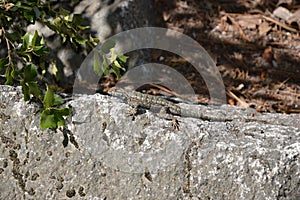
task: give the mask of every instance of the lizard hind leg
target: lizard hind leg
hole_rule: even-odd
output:
[[[135,116],[139,115],[137,114],[142,114],[146,111],[141,110],[140,107],[141,107],[137,100],[133,98],[130,98],[128,102],[131,107],[126,113],[127,115],[132,117],[132,120],[136,119],[135,118]]]
[[[137,107],[133,107],[131,108],[126,112],[127,116],[131,116],[133,121],[134,119],[135,121],[135,117],[138,113],[138,108]]]
[[[162,107],[160,111],[160,116],[161,116],[168,120],[172,120],[172,126],[174,130],[178,131],[179,129],[179,121],[176,117],[171,114],[170,113],[169,108],[167,107]]]
[[[126,115],[127,113],[127,116],[131,116],[132,118],[132,120],[134,120],[136,115],[138,114],[138,105],[136,101],[131,100],[130,99],[129,104],[131,107],[128,111],[127,109]]]

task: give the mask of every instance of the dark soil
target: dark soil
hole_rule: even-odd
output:
[[[179,31],[193,38],[203,46],[213,59],[222,75],[227,93],[227,100],[229,104],[245,107],[254,107],[261,112],[269,112],[300,113],[300,40],[299,36],[300,24],[300,2],[288,3],[293,1],[258,0],[252,1],[242,0],[238,1],[224,0],[214,1],[200,0],[156,0],[155,5],[156,15],[159,16],[158,25],[164,27]],[[200,75],[195,75],[195,71],[191,65],[183,59],[167,52],[158,51],[154,53],[154,61],[173,67],[184,75],[190,82],[202,102],[210,100],[206,86]],[[293,18],[285,19],[279,18],[275,10],[282,6]],[[277,11],[281,14],[281,10]]]

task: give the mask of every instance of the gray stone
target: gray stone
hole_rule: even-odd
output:
[[[300,199],[300,138],[299,115],[267,114],[260,114],[248,109],[244,110],[229,106],[198,106],[210,113],[226,113],[237,119],[232,122],[212,122],[189,118],[178,118],[180,122],[180,131],[174,131],[171,127],[171,122],[159,117],[157,113],[146,111],[136,116],[134,120],[125,113],[130,107],[118,99],[97,94],[93,95],[74,95],[73,100],[67,103],[73,107],[73,116],[67,119],[68,123],[66,129],[49,130],[41,131],[39,127],[39,107],[34,103],[25,103],[22,98],[21,89],[7,86],[0,86],[0,193],[0,199],[65,199],[69,198],[78,199]],[[258,119],[267,119],[269,123],[257,122],[244,122],[243,119],[255,113]]]
[[[102,41],[108,37],[115,34],[125,30],[129,30],[135,28],[148,26],[152,24],[154,20],[153,13],[153,2],[145,0],[83,0],[74,8],[74,13],[78,13],[83,14],[84,18],[90,19],[91,30],[97,34],[94,35]]]

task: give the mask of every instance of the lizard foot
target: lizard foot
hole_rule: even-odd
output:
[[[138,111],[138,108],[136,107],[134,107],[130,109],[126,112],[127,116],[131,116],[132,118],[132,120],[134,120],[136,115],[137,115]]]
[[[172,126],[174,130],[178,131],[179,129],[179,121],[175,118],[173,118],[172,121]]]

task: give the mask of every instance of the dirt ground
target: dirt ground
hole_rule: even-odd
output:
[[[224,81],[227,93],[228,103],[242,107],[252,107],[262,112],[300,113],[300,40],[299,35],[300,31],[300,1],[284,0],[236,0],[220,0],[216,1],[198,0],[155,0],[156,15],[161,17],[157,22],[160,26],[179,31],[191,37],[201,44],[215,61]],[[204,102],[209,101],[208,91],[200,75],[196,75],[195,69],[183,59],[166,52],[154,53],[154,60],[173,67],[184,75],[190,82],[199,97],[199,101]]]

